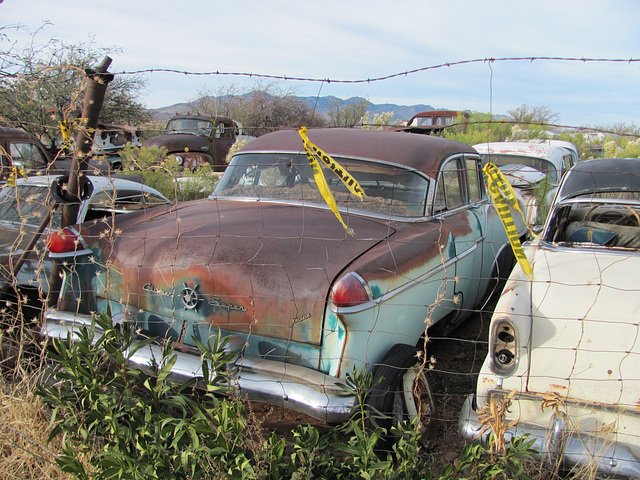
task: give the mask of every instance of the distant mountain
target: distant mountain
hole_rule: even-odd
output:
[[[368,102],[368,111],[371,116],[388,112],[393,112],[392,122],[401,121],[407,121],[415,114],[423,111],[434,110],[431,105],[421,104],[409,106],[390,104],[375,104]],[[152,109],[154,119],[159,120],[165,120],[176,114],[190,113],[190,103],[179,103],[173,105],[156,109]],[[322,97],[297,97],[308,104],[320,114],[326,116],[331,102],[343,100],[333,96],[326,96]],[[343,101],[346,103],[359,102],[366,100],[360,97],[353,97]]]

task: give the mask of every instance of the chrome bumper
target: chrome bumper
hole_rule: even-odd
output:
[[[617,478],[638,478],[640,474],[640,459],[635,456],[626,445],[618,443],[595,436],[582,431],[570,431],[565,415],[561,411],[552,413],[550,423],[547,427],[520,421],[505,433],[505,441],[509,443],[512,439],[528,434],[530,439],[536,440],[531,448],[539,452],[539,458],[552,467],[558,466],[567,470],[577,467],[593,468],[600,475],[611,476]],[[460,434],[468,441],[477,440],[486,445],[488,441],[490,431],[479,436],[482,427],[475,409],[475,395],[470,395],[465,399],[459,419],[458,429]]]
[[[347,420],[351,411],[357,400],[355,396],[347,394],[343,388],[341,380],[308,368],[260,358],[242,357],[236,362],[237,372],[232,379],[232,383],[239,398],[282,406],[330,423],[341,423]],[[40,332],[42,336],[50,338],[66,339],[84,325],[89,326],[93,319],[91,315],[77,314],[62,311],[48,310]],[[176,351],[177,360],[172,369],[170,379],[177,382],[184,382],[189,379],[202,377],[200,356]],[[136,351],[130,359],[132,366],[147,370],[152,360],[160,361],[162,357],[162,346],[154,344]]]

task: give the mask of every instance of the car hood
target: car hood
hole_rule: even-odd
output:
[[[196,150],[202,152],[201,148],[207,145],[207,137],[189,134],[171,134],[151,138],[145,141],[142,146],[146,147],[157,146],[166,148],[169,153],[181,151]]]
[[[354,215],[342,215],[354,232],[353,237],[347,233],[329,209],[251,201],[201,200],[182,205],[174,209],[149,211],[117,219],[116,229],[120,232],[112,243],[107,237],[98,240],[102,256],[113,263],[113,271],[104,295],[151,313],[185,319],[193,318],[199,322],[205,321],[227,331],[248,333],[315,344],[320,344],[324,311],[330,287],[335,277],[353,261],[373,246],[394,233],[394,229],[382,221]],[[196,294],[195,304],[185,304],[183,295],[185,287]],[[91,232],[83,232],[83,236],[90,241]]]
[[[640,333],[638,325],[640,314],[640,298],[637,294],[637,272],[640,267],[640,254],[620,252],[610,253],[602,249],[551,248],[537,248],[533,261],[535,278],[531,288],[532,317],[530,365],[527,390],[538,392],[554,391],[574,399],[612,404],[638,405],[640,382],[638,378],[638,357],[640,353]]]

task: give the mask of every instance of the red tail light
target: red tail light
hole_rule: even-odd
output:
[[[364,279],[357,274],[353,273],[349,273],[338,280],[331,290],[331,302],[337,307],[351,307],[365,303],[371,300],[368,287]]]
[[[79,242],[79,236],[73,229],[66,227],[64,229],[57,231],[49,236],[47,240],[47,249],[53,253],[66,253],[75,251]]]

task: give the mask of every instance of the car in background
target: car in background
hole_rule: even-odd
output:
[[[18,272],[13,274],[14,266],[48,214],[53,210],[51,220],[46,226],[42,239],[59,228],[62,214],[61,208],[55,209],[56,200],[51,189],[52,184],[62,177],[42,175],[17,179],[14,185],[5,185],[0,191],[0,280],[2,284],[9,283],[15,288],[37,288],[42,295],[47,295],[51,262],[46,258],[44,241],[38,242]],[[154,189],[140,183],[123,178],[112,178],[97,176],[88,176],[90,188],[86,189],[87,195],[81,202],[77,218],[77,223],[124,213],[159,205],[165,205],[170,202],[161,194]]]
[[[0,185],[4,184],[13,175],[14,177],[40,175],[56,175],[68,173],[72,169],[73,160],[71,156],[60,154],[53,158],[43,143],[34,135],[18,128],[0,127]],[[121,161],[119,156],[114,154],[114,150],[122,148],[122,144],[109,148],[110,141],[121,142],[131,137],[132,141],[138,141],[129,127],[113,126],[106,126],[107,130],[100,130],[96,132],[97,136],[94,141],[93,155],[88,162],[87,173],[94,175],[109,174],[121,169]]]
[[[432,110],[417,113],[408,121],[406,126],[400,128],[399,130],[412,133],[419,133],[423,134],[440,133],[448,127],[458,123],[464,123],[468,121],[469,113],[447,110]]]
[[[489,411],[502,411],[505,415],[494,422],[508,427],[504,441],[527,434],[535,441],[534,448],[552,465],[567,469],[576,468],[603,476],[640,477],[640,417],[638,407],[640,384],[640,333],[638,325],[640,280],[637,273],[640,268],[640,161],[636,159],[595,159],[581,162],[568,172],[560,186],[541,238],[525,246],[525,252],[534,271],[530,279],[517,266],[513,271],[496,306],[489,329],[489,350],[479,375],[476,393],[467,398],[459,421],[460,432],[468,440],[479,438],[486,442],[490,430],[486,428]],[[486,405],[502,405],[493,410]]]
[[[543,225],[550,204],[555,193],[556,189],[564,174],[572,168],[578,161],[578,152],[574,145],[567,141],[534,139],[534,140],[515,142],[489,142],[478,144],[473,146],[482,156],[484,164],[491,163],[498,167],[514,189],[527,223],[531,226]]]
[[[44,172],[51,166],[52,161],[45,147],[36,136],[18,128],[0,127],[0,183],[4,183],[10,176],[15,168],[23,171],[27,173]]]
[[[143,147],[157,147],[166,149],[168,156],[174,158],[177,164],[187,169],[194,170],[202,165],[209,164],[215,172],[222,172],[226,167],[227,155],[234,144],[239,141],[249,142],[255,137],[243,134],[242,125],[229,117],[217,115],[203,115],[183,114],[172,117],[167,123],[163,135],[158,136],[147,139],[143,142]]]
[[[468,145],[440,137],[361,129],[316,129],[307,134],[312,145],[307,153],[299,131],[279,131],[258,137],[235,154],[210,198],[115,218],[105,224],[86,224],[66,230],[73,242],[50,241],[50,252],[64,271],[66,280],[57,308],[47,312],[42,334],[59,339],[92,322],[92,312],[111,312],[116,322],[133,322],[144,337],[158,338],[160,343],[138,351],[133,361],[142,368],[160,355],[162,340],[171,340],[179,355],[172,376],[185,380],[201,376],[201,359],[195,340],[205,342],[219,331],[239,350],[234,381],[241,397],[283,406],[329,422],[344,422],[358,399],[341,387],[354,368],[373,371],[380,383],[369,397],[372,409],[387,413],[387,423],[405,414],[432,427],[435,405],[424,354],[425,332],[447,334],[490,295],[494,278],[511,268],[513,257],[502,223],[486,195],[478,154]],[[321,186],[321,171],[335,202],[335,212]],[[312,167],[309,155],[317,157]]]

